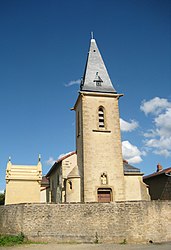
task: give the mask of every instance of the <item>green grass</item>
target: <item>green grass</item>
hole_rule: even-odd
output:
[[[23,233],[19,233],[21,234],[15,236],[11,235],[5,236],[0,235],[0,246],[12,246],[25,243],[25,238]]]

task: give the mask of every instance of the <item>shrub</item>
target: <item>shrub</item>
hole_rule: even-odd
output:
[[[11,246],[19,244],[22,244],[23,243],[25,238],[23,233],[19,233],[21,234],[15,236],[11,235],[5,236],[0,236],[0,246]]]
[[[5,199],[5,194],[4,193],[0,193],[0,205],[4,205]]]

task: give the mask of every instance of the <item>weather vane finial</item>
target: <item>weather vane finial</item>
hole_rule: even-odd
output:
[[[93,34],[93,30],[91,33],[91,39],[94,39]]]

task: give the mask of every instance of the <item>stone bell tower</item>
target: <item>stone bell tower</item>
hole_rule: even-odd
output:
[[[113,86],[102,58],[97,46],[95,39],[91,39],[89,51],[83,78],[81,83],[79,95],[74,108],[76,112],[76,138],[77,158],[77,162],[81,178],[81,202],[105,202],[125,200],[124,179],[123,162],[121,145],[120,128],[118,101],[121,95],[117,93]]]

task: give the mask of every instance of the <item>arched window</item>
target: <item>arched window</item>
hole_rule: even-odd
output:
[[[99,123],[99,128],[104,128],[105,127],[104,114],[104,108],[103,107],[99,107],[98,113]]]

